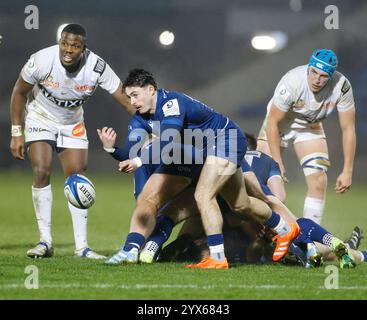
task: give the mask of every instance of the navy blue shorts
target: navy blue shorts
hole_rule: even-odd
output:
[[[255,173],[254,173],[257,178],[258,181],[265,195],[269,196],[273,196],[272,192],[270,190],[267,185],[264,185]],[[253,172],[253,171],[245,159],[243,159],[241,163],[241,167],[243,172],[245,173],[248,172]]]
[[[237,124],[231,121],[229,121],[226,127],[218,132],[216,137],[213,143],[208,142],[205,151],[206,155],[211,155],[228,160],[229,161],[236,164],[239,167],[245,155],[247,148],[247,140],[244,134]]]
[[[185,164],[179,165],[173,164],[167,165],[163,164],[159,165],[145,164],[137,169],[134,175],[134,194],[135,198],[137,198],[150,176],[154,173],[166,174],[186,177],[191,179],[191,185],[195,185],[197,182],[201,173],[202,165],[196,164]]]
[[[191,179],[191,183],[196,184],[199,179],[200,174],[203,166],[200,164],[169,164],[171,165],[160,164],[154,173],[168,174],[170,175],[181,176],[186,177]]]

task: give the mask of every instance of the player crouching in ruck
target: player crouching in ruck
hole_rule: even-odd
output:
[[[279,234],[277,245],[274,255],[274,260],[279,260],[286,252],[290,243],[299,233],[299,228],[297,224],[290,225],[275,212],[270,209],[266,203],[248,195],[244,183],[240,166],[246,150],[246,138],[238,126],[228,118],[202,103],[182,93],[158,89],[154,78],[148,71],[136,69],[130,72],[123,85],[126,94],[138,112],[134,115],[137,125],[149,134],[154,133],[149,122],[155,121],[160,123],[160,131],[155,133],[160,137],[152,143],[152,150],[158,144],[161,159],[165,159],[170,149],[164,147],[170,142],[161,138],[166,129],[178,133],[172,137],[173,141],[181,140],[179,136],[187,130],[211,131],[216,133],[213,140],[207,141],[202,147],[204,162],[195,190],[195,201],[198,207],[206,235],[211,255],[198,264],[187,266],[191,268],[228,269],[228,263],[225,256],[222,229],[223,220],[215,197],[219,194],[227,201],[233,212],[243,217],[250,216],[271,228]],[[179,193],[176,186],[170,175],[155,172],[148,180],[137,200],[137,204],[132,217],[130,232],[122,249],[106,262],[113,264],[118,264],[128,260],[137,262],[139,250],[143,247],[146,239],[151,233],[155,227],[157,210]],[[142,150],[141,155],[124,161],[120,163],[120,170],[124,172],[133,172],[144,163],[150,163],[149,152]],[[172,192],[175,186],[177,193]]]

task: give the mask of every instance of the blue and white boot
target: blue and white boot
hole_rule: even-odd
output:
[[[139,253],[137,248],[134,248],[129,251],[125,251],[122,247],[117,253],[107,260],[106,259],[105,264],[112,265],[114,265],[126,263],[138,263],[138,255]]]
[[[28,250],[26,254],[27,254],[28,257],[33,258],[41,258],[52,257],[54,252],[52,245],[45,242],[41,241],[35,247]]]

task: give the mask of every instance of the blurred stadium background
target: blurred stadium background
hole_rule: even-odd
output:
[[[355,183],[366,181],[367,146],[364,138],[367,133],[367,90],[367,33],[367,4],[365,0],[342,1],[316,0],[230,0],[165,0],[143,1],[110,0],[104,1],[91,0],[75,1],[67,0],[60,2],[43,0],[30,2],[22,0],[14,1],[5,0],[0,2],[0,33],[2,37],[0,48],[1,61],[0,96],[0,170],[19,169],[30,170],[29,163],[12,160],[9,148],[10,135],[9,106],[11,91],[21,69],[30,55],[42,48],[55,44],[57,28],[64,23],[77,22],[85,26],[88,32],[88,46],[107,61],[123,80],[129,69],[136,67],[146,68],[155,74],[161,87],[186,92],[236,120],[248,132],[258,133],[266,110],[266,105],[282,75],[293,67],[307,63],[310,54],[316,48],[327,47],[335,50],[339,59],[339,70],[349,78],[353,86],[357,109],[357,131],[358,143],[354,179]],[[102,90],[97,90],[95,96],[87,103],[85,116],[90,140],[90,161],[89,170],[110,171],[115,164],[102,151],[95,129],[106,125],[115,127],[123,141],[129,119],[128,115],[117,105],[111,96]],[[336,111],[325,123],[332,164],[329,177],[332,182],[341,169],[342,163],[341,138]],[[254,49],[250,40],[260,32],[277,32],[283,47],[278,50],[264,51]],[[24,26],[25,15],[24,10],[31,3],[39,8],[39,30],[27,30]],[[326,5],[335,4],[339,10],[339,30],[327,30],[323,24],[328,15],[324,12]],[[289,179],[302,182],[303,176],[292,150],[285,157]],[[164,46],[159,41],[159,36],[164,30],[174,33],[174,43]],[[53,168],[59,170],[59,164]]]

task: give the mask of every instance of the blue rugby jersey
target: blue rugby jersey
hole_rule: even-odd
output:
[[[245,158],[248,163],[260,182],[266,186],[268,181],[272,176],[281,176],[279,165],[275,162],[273,158],[259,151],[252,150],[246,152]]]

